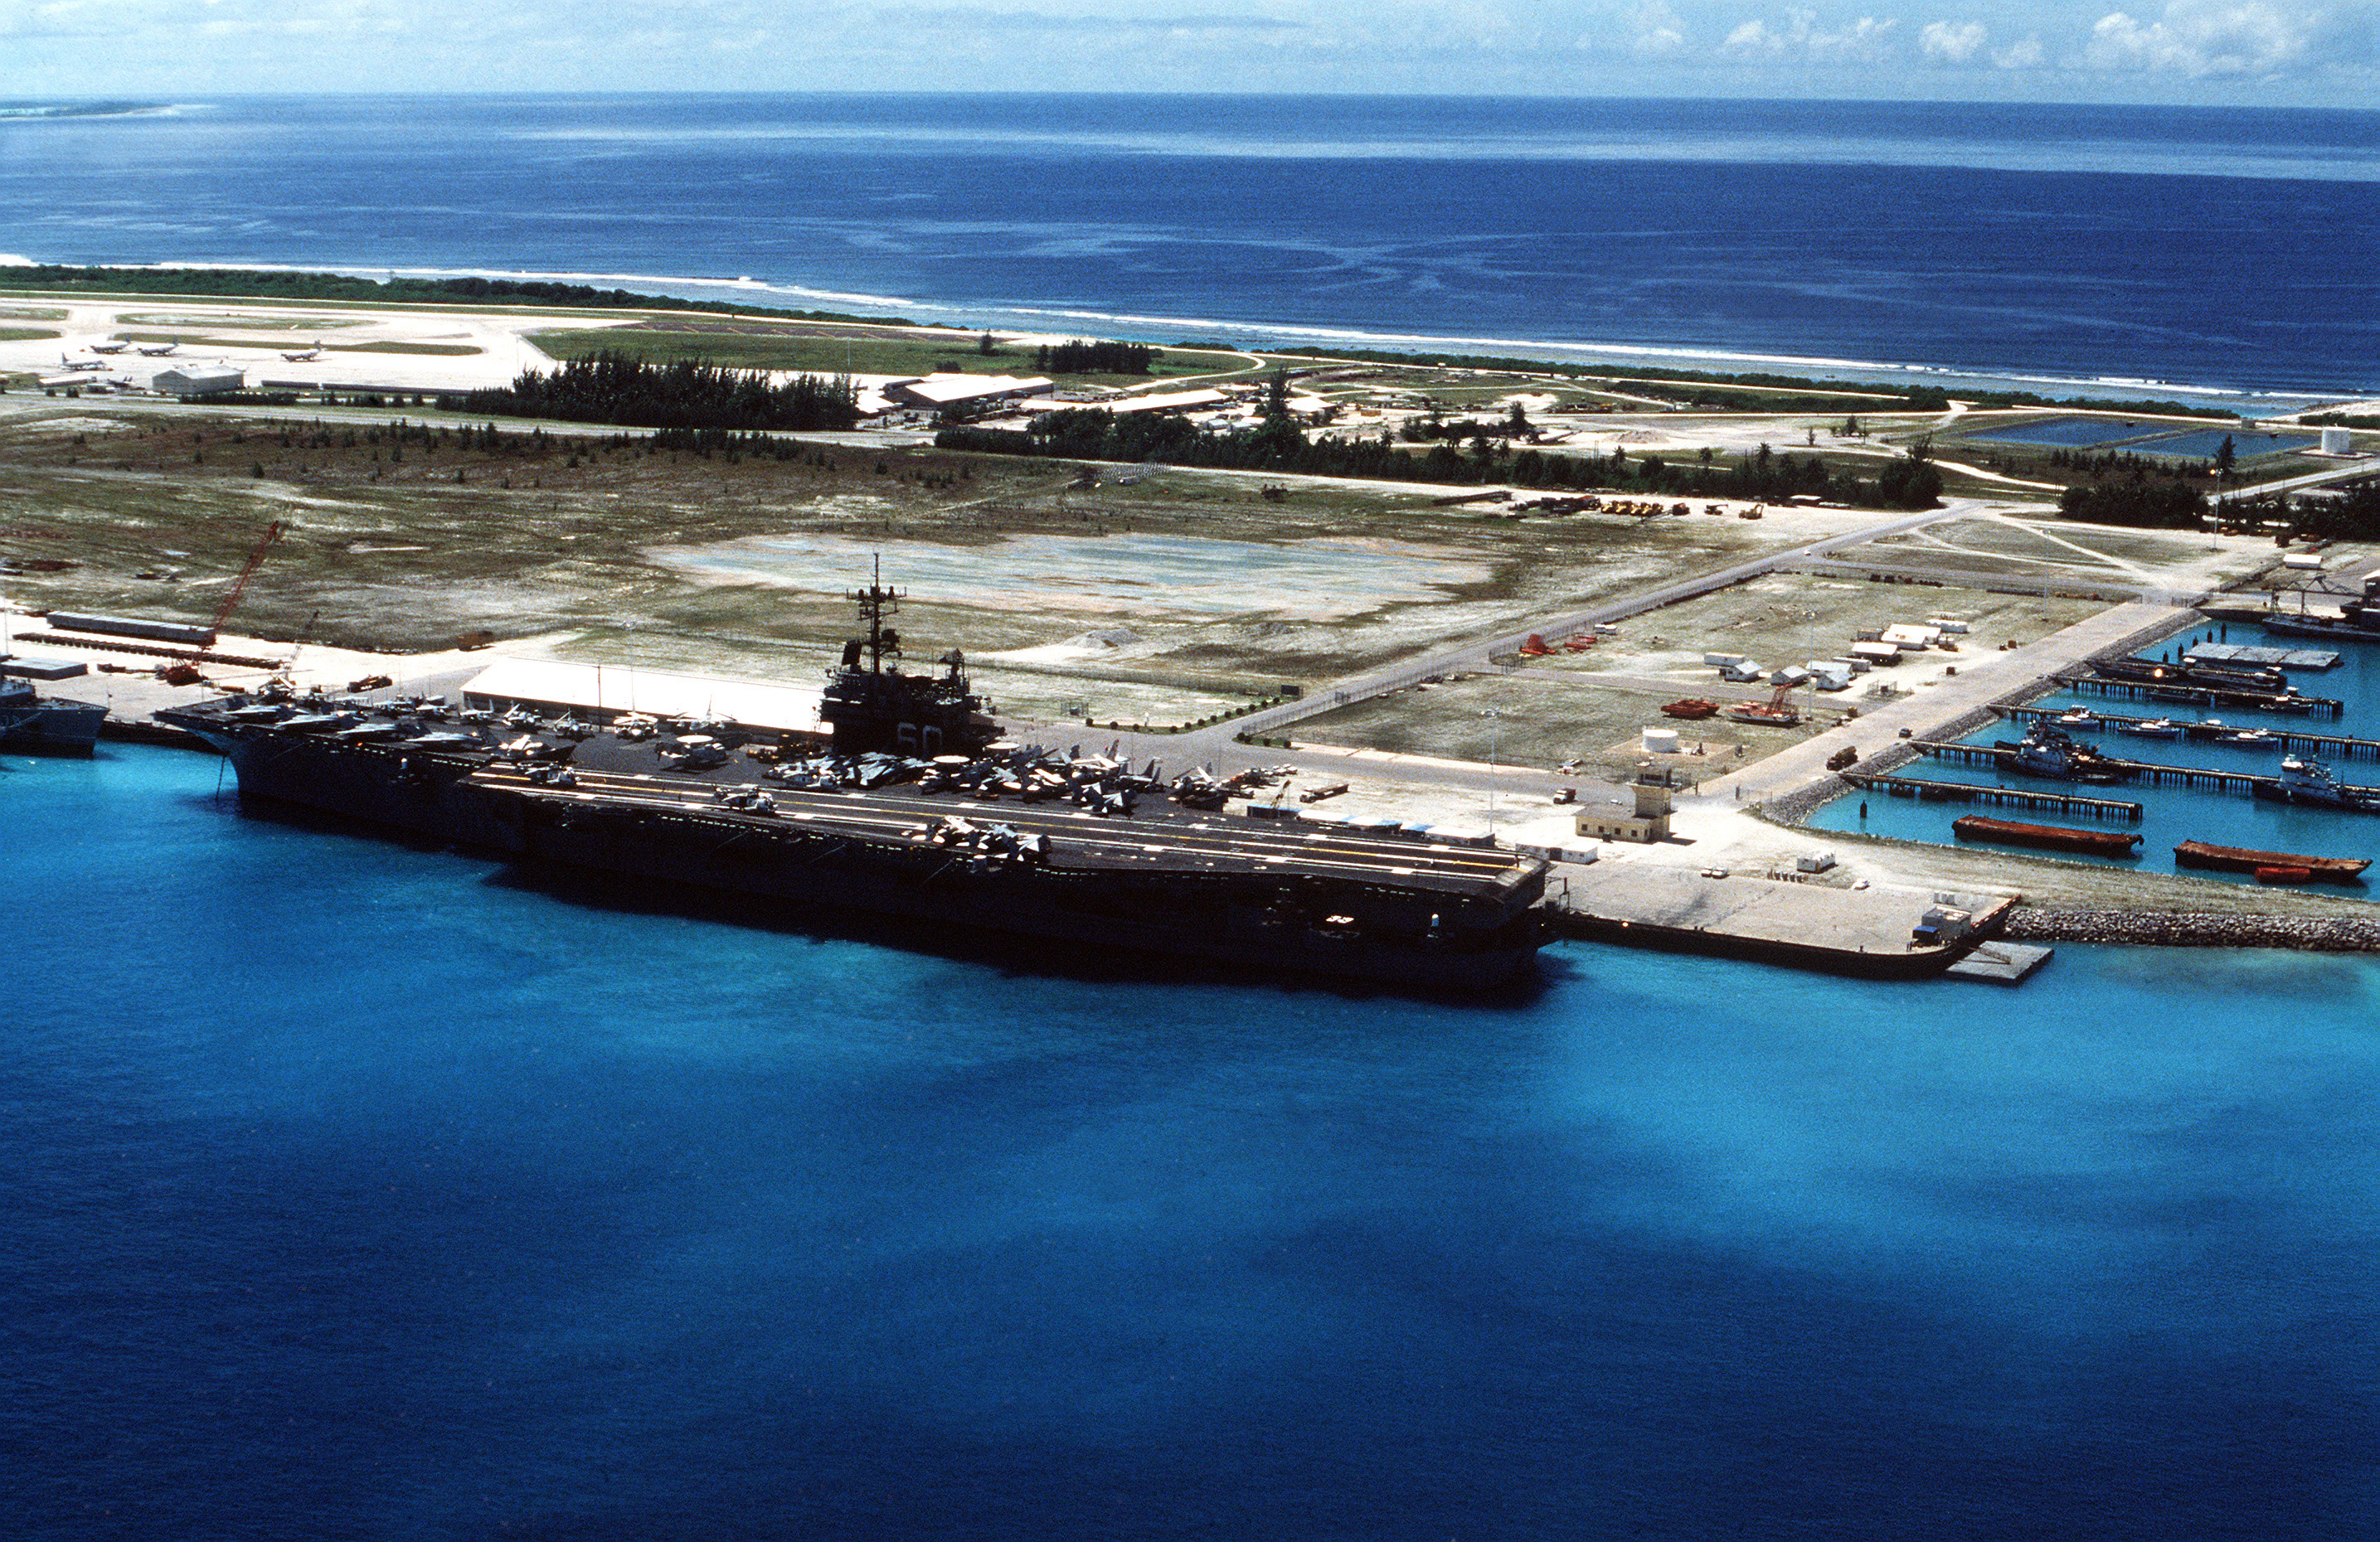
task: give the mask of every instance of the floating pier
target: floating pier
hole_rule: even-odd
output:
[[[2223,643],[2201,643],[2185,650],[2185,662],[2276,667],[2288,671],[2323,672],[2338,666],[2343,657],[2336,650],[2237,645]]]
[[[2052,947],[1994,940],[1978,945],[1972,953],[1944,971],[1948,977],[2009,985],[2022,984],[2055,954]]]
[[[2291,713],[2335,718],[2343,714],[2345,705],[2338,699],[2283,695],[2163,682],[2152,683],[2092,675],[2070,679],[2059,677],[2058,686],[2078,694],[2103,696],[2122,699],[2162,701],[2206,708]]]
[[[2380,740],[2308,733],[2276,727],[2265,727],[2272,746],[2290,753],[2311,753],[2324,759],[2380,759]],[[2022,722],[2039,721],[2057,722],[2067,710],[2034,707],[2010,707],[2003,710],[2010,720]],[[2095,721],[2110,726],[2143,723],[2154,720],[2126,714],[2092,712]],[[2179,722],[2186,738],[2204,738],[2216,732],[2190,722]],[[2237,724],[2226,724],[2224,732],[2235,728]]]
[[[1927,801],[1975,803],[2133,822],[2143,820],[2143,806],[2139,803],[2044,791],[1884,775],[1846,774],[1846,779],[1864,791],[1873,789],[1891,796]]]
[[[2211,768],[2176,767],[2109,758],[2103,763],[2125,779],[2153,785],[2175,785],[2208,790],[2253,794],[2259,786],[2279,787],[2282,779],[2274,775],[2229,771]],[[2015,760],[2012,753],[1986,746],[1913,741],[1911,746],[1923,754],[1953,763],[1972,765],[1987,764],[2005,770]]]

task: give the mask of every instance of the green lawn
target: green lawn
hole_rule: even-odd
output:
[[[0,308],[0,319],[29,321],[61,321],[67,319],[68,312],[63,309],[18,307],[19,308]]]
[[[0,342],[8,342],[52,339],[61,336],[58,332],[43,329],[0,326]]]

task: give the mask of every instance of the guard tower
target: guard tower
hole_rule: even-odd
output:
[[[1580,836],[1649,844],[1669,839],[1675,781],[1671,768],[1642,760],[1630,786],[1633,798],[1633,812],[1624,814],[1615,809],[1592,809],[1580,812],[1574,820],[1574,832]]]

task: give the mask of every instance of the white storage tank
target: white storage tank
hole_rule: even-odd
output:
[[[2319,555],[2307,552],[2290,552],[2284,557],[2283,562],[2285,568],[2301,571],[2322,571],[2323,562]]]
[[[1673,727],[1648,727],[1642,729],[1642,747],[1646,754],[1673,755],[1680,752],[1680,733]]]
[[[2320,449],[2323,454],[2345,455],[2352,454],[2352,441],[2350,431],[2344,427],[2323,427],[2320,431]]]

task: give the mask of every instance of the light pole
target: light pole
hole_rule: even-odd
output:
[[[1488,790],[1488,822],[1491,832],[1497,814],[1497,767],[1499,736],[1502,713],[1498,709],[1487,709],[1481,714],[1489,721],[1490,728],[1489,765],[1491,775]]]

